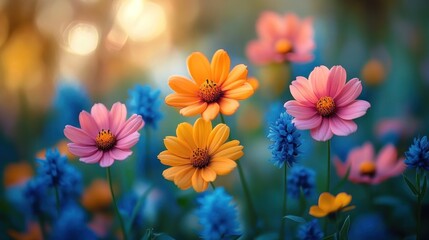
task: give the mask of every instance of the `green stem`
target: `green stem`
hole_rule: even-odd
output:
[[[213,190],[217,189],[216,188],[213,182],[210,182],[210,184]]]
[[[329,139],[327,142],[328,149],[327,158],[327,177],[326,188],[326,192],[329,192],[330,190],[330,183],[331,167],[331,161],[330,150],[331,146],[330,148],[331,143]]]
[[[54,189],[55,193],[56,205],[58,216],[60,213],[60,200],[59,191],[57,186],[55,186]]]
[[[284,181],[283,202],[283,206],[281,220],[281,226],[279,235],[279,239],[281,240],[285,239],[285,224],[286,222],[284,218],[286,216],[287,210],[287,171],[288,169],[286,164],[285,163],[284,170]]]
[[[114,203],[115,211],[118,217],[123,234],[124,238],[124,240],[127,240],[127,236],[125,226],[121,215],[118,208],[116,200],[113,189],[112,184],[111,178],[111,174],[110,167],[108,167],[106,168],[107,172],[107,178],[108,180],[111,193],[113,202]]]
[[[132,229],[133,223],[138,214],[141,209],[141,206],[146,199],[149,194],[153,188],[154,186],[155,185],[151,185],[142,195],[134,208],[132,212],[131,219],[129,220],[129,224],[127,228],[127,233],[129,233]]]

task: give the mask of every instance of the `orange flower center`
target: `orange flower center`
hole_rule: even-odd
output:
[[[191,160],[191,164],[196,168],[201,168],[199,169],[206,167],[210,162],[210,156],[209,156],[207,148],[201,149],[203,148],[196,148],[195,150],[194,148],[192,155],[190,159]]]
[[[334,113],[336,108],[336,106],[334,100],[330,97],[326,96],[321,98],[320,98],[316,104],[316,108],[318,112],[318,113],[324,117],[328,117]]]
[[[199,98],[200,96],[202,100],[208,103],[217,102],[220,97],[221,97],[222,93],[221,89],[220,88],[214,81],[206,79],[206,81],[200,85],[199,94]]]
[[[117,141],[115,136],[112,134],[110,130],[106,130],[102,129],[98,134],[95,140],[96,141],[96,145],[98,149],[104,151],[108,151],[112,149],[115,145]]]
[[[277,41],[275,45],[275,50],[276,48],[277,53],[284,54],[288,53],[292,51],[292,43],[289,41],[285,39],[281,39]]]
[[[376,168],[375,164],[371,161],[364,161],[360,166],[360,173],[361,175],[365,175],[370,177],[374,177],[374,176],[376,172]]]

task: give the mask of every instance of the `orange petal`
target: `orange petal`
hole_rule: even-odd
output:
[[[197,119],[193,127],[193,138],[197,147],[202,148],[203,148],[207,147],[207,143],[209,135],[212,130],[212,125],[210,121],[207,121],[202,118],[198,118],[200,119]]]
[[[319,197],[318,204],[321,209],[328,213],[333,212],[337,210],[335,206],[335,197],[329,193],[327,192],[323,192]]]
[[[220,84],[224,81],[225,81],[228,76],[230,68],[230,58],[227,53],[227,52],[222,49],[221,49],[217,51],[216,52],[213,56],[211,63],[212,76],[212,80]]]
[[[211,132],[208,139],[208,143],[209,155],[217,151],[216,150],[228,139],[230,133],[230,129],[227,125],[223,124],[218,124]]]
[[[178,166],[174,167],[171,167],[163,171],[162,176],[168,180],[173,181],[175,176],[175,175],[182,171],[186,169],[189,169],[190,166]]]
[[[259,81],[254,77],[249,77],[247,80],[250,85],[251,85],[255,92],[259,87]]]
[[[202,169],[197,169],[194,173],[192,177],[192,185],[195,191],[198,192],[202,192],[206,190],[208,186],[208,183],[202,178],[201,173]]]
[[[189,147],[187,143],[182,140],[181,140],[176,137],[168,136],[164,139],[164,143],[168,151],[173,154],[183,158],[190,158],[191,153],[191,149]]]
[[[220,107],[219,107],[218,103],[214,102],[216,103],[211,103],[207,106],[206,110],[202,113],[202,116],[205,120],[210,121],[217,117],[217,116],[219,112]]]
[[[184,77],[178,76],[171,76],[168,83],[169,85],[175,92],[185,94],[193,95],[197,96],[199,89],[197,85],[195,83],[188,79]]]
[[[220,110],[221,113],[227,115],[231,115],[235,113],[239,106],[239,102],[237,100],[228,98],[222,97],[219,102]]]
[[[247,79],[247,72],[248,74],[247,66],[243,64],[239,64],[232,69],[227,78],[223,83],[219,83],[219,84],[222,88],[223,85],[228,85],[238,80],[243,80]]]
[[[179,124],[176,130],[176,133],[177,137],[185,142],[189,145],[191,149],[195,149],[196,147],[193,137],[193,129],[192,125],[186,122],[184,122]]]
[[[216,177],[216,172],[210,168],[209,167],[205,167],[207,168],[201,169],[201,175],[204,180],[208,182],[212,182],[215,181]]]
[[[187,62],[188,69],[189,73],[198,85],[201,85],[204,81],[208,79],[211,80],[211,68],[210,64],[208,60],[202,53],[198,52],[194,52],[188,57]]]
[[[231,172],[237,165],[235,162],[229,159],[225,158],[213,158],[210,163],[208,167],[215,171],[217,175],[225,175]]]
[[[223,92],[230,90],[240,87],[245,83],[248,82],[244,79],[239,79],[241,80],[237,80],[233,82],[231,82],[228,84],[223,84],[222,87],[222,91],[225,91]]]
[[[193,116],[199,114],[201,114],[207,107],[207,103],[205,102],[198,102],[183,108],[178,112],[184,116]]]
[[[180,157],[176,155],[172,154],[167,150],[164,151],[162,151],[158,156],[159,161],[160,160],[162,164],[170,166],[177,166],[190,164],[190,159]]]
[[[324,217],[329,213],[327,212],[326,212],[322,209],[317,206],[311,206],[309,213],[311,215],[315,217],[322,218],[320,217]]]
[[[243,148],[243,146],[239,145],[239,141],[235,140],[222,144],[219,148],[212,156],[214,158],[226,158],[232,160],[236,160],[243,156],[244,154],[242,150]]]
[[[224,97],[229,98],[237,99],[238,100],[242,100],[247,98],[251,96],[254,92],[252,86],[248,83],[246,82],[241,86],[237,88],[229,90],[224,93]]]
[[[335,198],[335,206],[339,208],[342,208],[346,206],[351,203],[352,197],[352,196],[344,192],[340,192]]]
[[[192,186],[192,182],[191,180],[193,175],[195,171],[195,167],[194,169],[191,165],[188,169],[185,169],[177,173],[174,178],[174,182],[180,189],[184,190],[189,188]]]
[[[165,100],[166,104],[171,106],[178,107],[185,107],[194,104],[198,103],[201,101],[199,97],[191,95],[187,95],[174,93],[169,95],[165,98]]]

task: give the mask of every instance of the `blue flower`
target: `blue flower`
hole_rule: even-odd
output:
[[[372,214],[364,214],[359,216],[352,222],[349,233],[349,240],[368,239],[366,240],[375,239],[391,239],[391,235],[388,231],[388,229],[384,222],[383,217],[378,214],[370,213]]]
[[[274,165],[280,168],[286,163],[291,168],[295,162],[297,157],[300,152],[298,148],[301,144],[300,135],[295,126],[292,122],[292,117],[285,112],[280,114],[280,116],[277,121],[271,124],[268,136],[269,140],[272,142],[269,148],[272,152],[272,161]]]
[[[296,166],[291,169],[290,175],[287,177],[288,191],[289,195],[295,198],[299,198],[300,194],[300,193],[301,188],[303,192],[305,197],[309,197],[313,194],[315,187],[315,172],[311,169],[300,166]]]
[[[39,177],[35,177],[28,181],[24,188],[23,193],[25,199],[29,210],[31,214],[38,215],[46,213],[53,209],[48,206],[55,206],[53,200],[49,195],[45,179]]]
[[[87,239],[89,240],[94,239],[98,239],[94,232],[90,230],[87,226],[86,218],[85,214],[82,209],[76,206],[69,206],[61,211],[61,216],[55,222],[52,232],[51,239],[61,239],[66,240],[83,239]]]
[[[405,154],[406,158],[405,160],[405,164],[410,168],[425,169],[423,170],[429,171],[429,143],[426,136],[425,136],[421,138],[415,138],[413,143]]]
[[[298,239],[303,240],[319,240],[323,238],[324,236],[324,234],[321,229],[317,219],[313,219],[313,220],[307,223],[301,225],[298,229],[298,233],[297,235]]]
[[[151,126],[152,128],[156,128],[158,121],[163,117],[159,110],[161,104],[159,96],[161,91],[157,89],[153,91],[150,86],[146,85],[137,85],[128,92],[130,96],[127,102],[128,107],[130,112],[136,114],[141,115],[147,126]]]
[[[214,191],[203,194],[197,200],[199,207],[196,212],[199,219],[199,222],[202,227],[200,234],[203,239],[227,239],[232,237],[241,235],[240,226],[238,219],[238,214],[237,209],[232,197],[228,194],[226,192],[223,187],[217,187]]]

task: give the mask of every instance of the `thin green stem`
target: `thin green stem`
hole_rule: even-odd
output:
[[[55,193],[56,205],[58,216],[60,213],[60,200],[59,191],[57,186],[55,186],[54,189]]]
[[[326,188],[326,192],[329,192],[330,190],[330,183],[331,167],[331,161],[330,150],[331,140],[328,140],[327,143],[328,150],[327,157],[327,177]]]
[[[210,182],[210,184],[213,190],[217,189],[216,188],[213,182]]]
[[[285,224],[286,222],[284,218],[286,216],[287,210],[287,171],[288,169],[286,164],[284,167],[284,179],[283,204],[281,220],[281,226],[279,235],[279,239],[282,240],[285,238]]]
[[[118,217],[123,234],[124,240],[128,240],[127,239],[126,229],[121,215],[118,208],[115,196],[112,185],[111,176],[110,166],[106,168],[107,174],[107,178],[108,180],[111,193],[113,202],[114,204],[115,211]]]
[[[224,117],[222,113],[219,113],[221,120],[221,121],[224,125],[225,123],[226,125]]]

